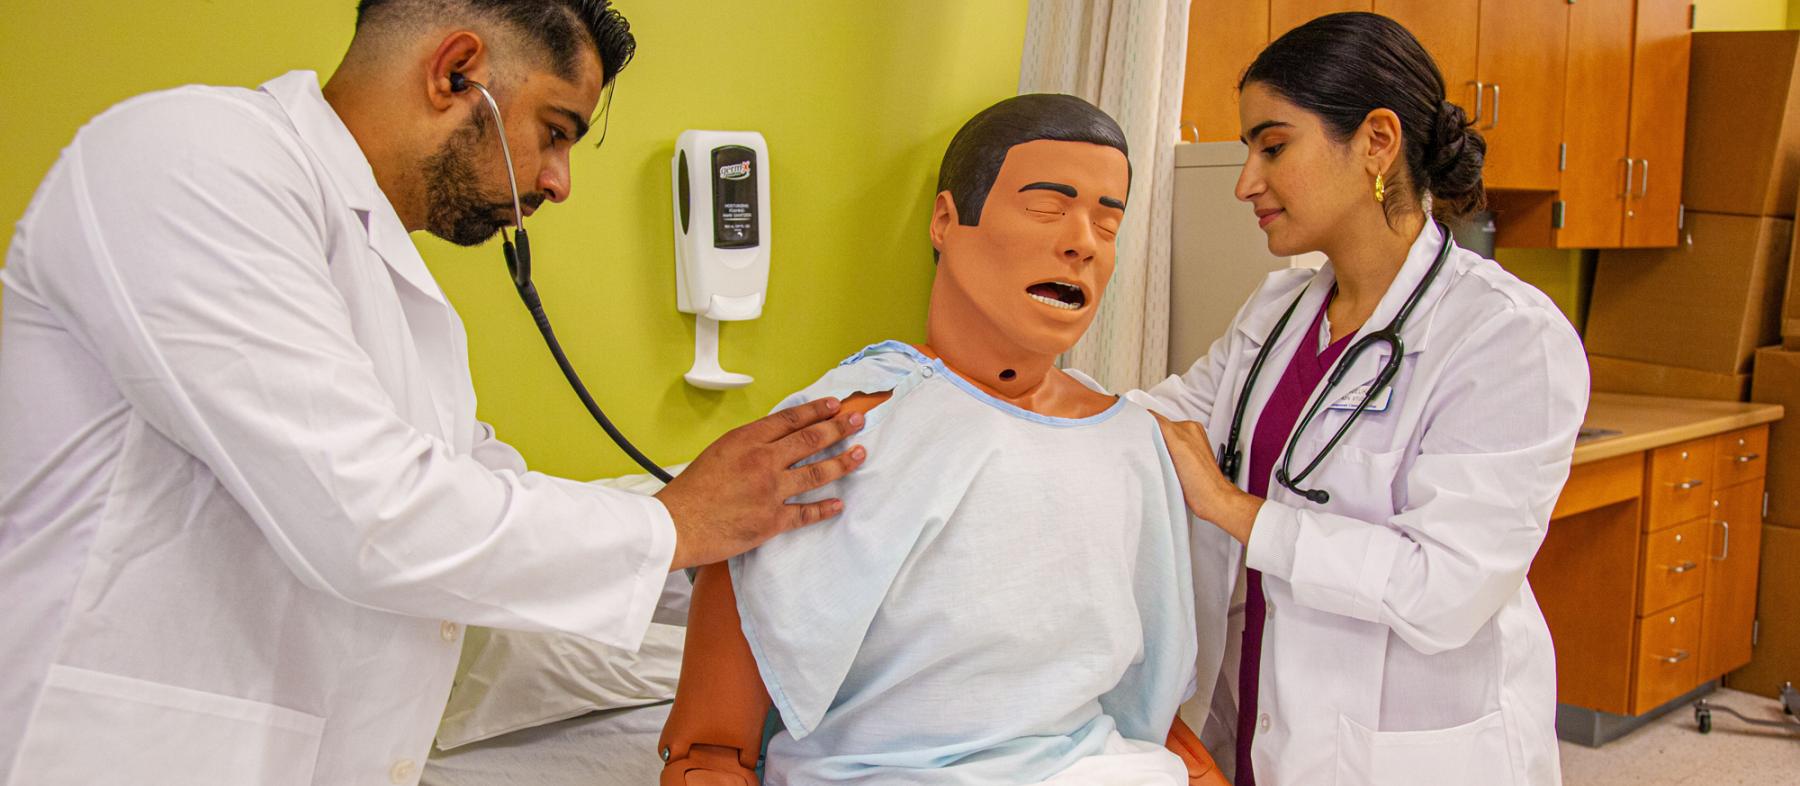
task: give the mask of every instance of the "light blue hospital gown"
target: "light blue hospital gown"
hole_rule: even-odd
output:
[[[783,403],[783,407],[829,395],[893,391],[852,442],[868,446],[869,460],[858,472],[805,498],[842,497],[847,511],[837,520],[783,534],[730,563],[745,634],[786,729],[769,742],[765,783],[775,786],[818,783],[1029,784],[1076,771],[1080,783],[1185,783],[1179,760],[1161,748],[1179,704],[1194,691],[1197,652],[1194,583],[1190,521],[1158,427],[1149,412],[1122,399],[1098,415],[1080,419],[1048,418],[999,401],[905,344],[888,342],[867,348]],[[1223,638],[1224,596],[1201,614],[1210,638]],[[1217,671],[1217,646],[1201,658],[1207,687]],[[1229,591],[1229,578],[1208,577],[1207,586]],[[1116,771],[1122,776],[1089,778],[1090,771]]]

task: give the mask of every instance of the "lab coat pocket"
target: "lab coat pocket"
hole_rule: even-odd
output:
[[[52,667],[15,761],[12,783],[45,786],[109,784],[207,786],[303,786],[311,782],[324,722],[322,718],[269,704],[57,664]]]
[[[1306,480],[1302,485],[1326,490],[1332,495],[1326,507],[1331,512],[1370,522],[1384,522],[1398,510],[1398,479],[1406,457],[1405,448],[1380,451],[1373,451],[1349,444],[1342,444],[1330,452],[1315,476]],[[1296,468],[1303,466],[1298,451],[1295,460]]]
[[[1474,721],[1446,729],[1388,732],[1374,732],[1346,717],[1339,716],[1337,786],[1372,784],[1387,786],[1457,784],[1461,786],[1507,786],[1514,783],[1503,717],[1497,710]]]

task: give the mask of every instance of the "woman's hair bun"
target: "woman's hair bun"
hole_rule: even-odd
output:
[[[1446,100],[1440,103],[1429,142],[1424,150],[1425,188],[1431,195],[1434,214],[1444,218],[1459,217],[1485,207],[1485,194],[1482,176],[1486,146],[1485,141],[1460,106]]]

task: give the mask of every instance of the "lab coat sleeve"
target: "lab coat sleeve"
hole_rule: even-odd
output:
[[[1587,405],[1587,370],[1579,340],[1561,317],[1544,309],[1515,309],[1479,323],[1454,353],[1429,400],[1416,460],[1402,479],[1405,506],[1385,522],[1366,522],[1317,510],[1267,501],[1256,518],[1247,549],[1248,566],[1291,582],[1296,603],[1309,607],[1387,626],[1412,647],[1428,655],[1464,646],[1518,592],[1547,530],[1548,518],[1570,469],[1573,445]],[[1389,494],[1383,488],[1357,491],[1362,494]]]
[[[32,285],[90,353],[103,364],[137,417],[204,463],[296,575],[315,588],[369,608],[493,627],[562,631],[633,650],[642,640],[666,577],[674,546],[673,522],[657,500],[525,471],[510,449],[467,455],[404,421],[358,341],[344,295],[334,286],[331,266],[355,261],[327,259],[328,234],[345,226],[325,213],[324,189],[299,146],[254,110],[224,99],[178,92],[140,99],[88,126],[66,152],[43,205],[58,231],[34,235],[43,264],[31,272]]]
[[[524,473],[528,471],[524,458],[515,448],[499,439],[491,425],[485,422],[477,422],[478,434],[470,453],[480,464],[492,470]]]

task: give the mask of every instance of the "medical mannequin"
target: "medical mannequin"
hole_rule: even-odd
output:
[[[1123,219],[1131,171],[1122,147],[1081,140],[1080,130],[1051,121],[1023,133],[1024,141],[996,150],[978,137],[1021,133],[1018,124],[1075,105],[1098,116],[1098,111],[1069,96],[1026,96],[1003,102],[969,122],[946,154],[929,231],[939,258],[928,312],[926,345],[917,346],[915,359],[932,359],[994,400],[1037,415],[1079,420],[1117,409],[1119,401],[1055,367],[1054,361],[1086,332],[1113,270],[1116,233]],[[701,567],[695,582],[680,689],[659,747],[667,762],[661,781],[666,786],[752,786],[771,700],[740,621],[739,600],[725,563]],[[1191,783],[1224,783],[1195,736],[1177,719],[1167,741],[1186,765]],[[867,413],[889,400],[889,392],[863,392],[845,398],[845,410]],[[907,466],[906,474],[942,472],[940,467]],[[1045,431],[1040,438],[1053,441],[1059,434]]]

